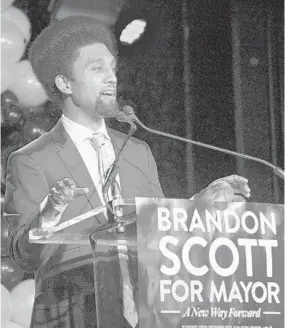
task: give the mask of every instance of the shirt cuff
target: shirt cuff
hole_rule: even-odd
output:
[[[51,220],[41,220],[40,227],[40,228],[47,229],[54,228],[52,227],[56,226],[60,219],[68,204],[62,205],[53,204],[53,209],[55,210],[54,213],[56,214],[52,215],[52,216]],[[41,214],[43,210],[47,204],[48,200],[48,196],[46,196],[40,205],[39,209]]]

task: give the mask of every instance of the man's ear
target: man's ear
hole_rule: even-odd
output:
[[[65,76],[61,75],[57,75],[55,78],[55,83],[57,87],[62,93],[70,95],[71,93],[72,95],[71,85],[67,78]]]

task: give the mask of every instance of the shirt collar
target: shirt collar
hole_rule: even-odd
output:
[[[67,132],[75,144],[79,144],[92,137],[94,133],[102,133],[107,139],[111,140],[109,135],[108,134],[105,122],[103,119],[100,127],[96,130],[98,131],[94,131],[82,125],[71,120],[62,114],[61,120],[64,127]]]

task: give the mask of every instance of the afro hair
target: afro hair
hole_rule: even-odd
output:
[[[36,38],[29,51],[29,59],[35,74],[40,82],[43,86],[50,100],[58,103],[64,99],[63,96],[55,84],[55,77],[58,75],[63,75],[67,77],[71,77],[73,63],[76,58],[76,53],[80,48],[90,44],[97,43],[105,44],[111,53],[115,56],[117,55],[116,44],[115,38],[110,28],[105,24],[100,21],[88,16],[72,16],[62,20],[54,22],[43,30]]]

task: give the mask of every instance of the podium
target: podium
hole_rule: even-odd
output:
[[[136,218],[135,203],[134,199],[130,200],[117,199],[109,203],[113,211],[117,215],[116,219],[109,209],[105,206],[99,207],[89,212],[62,223],[50,229],[32,229],[29,233],[29,240],[31,243],[44,244],[66,244],[91,245],[93,255],[94,283],[95,295],[97,328],[109,328],[113,327],[124,328],[133,328],[138,327],[137,318],[128,320],[128,315],[124,315],[124,307],[132,306],[132,311],[137,317],[138,305],[138,281],[137,258]],[[106,222],[88,234],[72,233],[65,233],[66,228],[88,219],[103,212],[106,214]],[[124,286],[128,285],[128,290],[131,295],[124,295]],[[129,304],[125,305],[126,297]]]
[[[115,216],[104,207],[99,208],[47,230],[37,229],[31,230],[29,235],[31,243],[70,244],[91,245],[93,256],[94,280],[97,328],[116,327],[120,328],[141,327],[170,328],[193,327],[247,327],[254,326],[279,328],[284,326],[284,205],[248,203],[232,203],[210,204],[206,202],[175,199],[136,198],[135,200],[116,199],[110,204]],[[76,224],[106,210],[106,222],[87,235],[63,233],[69,225]]]

